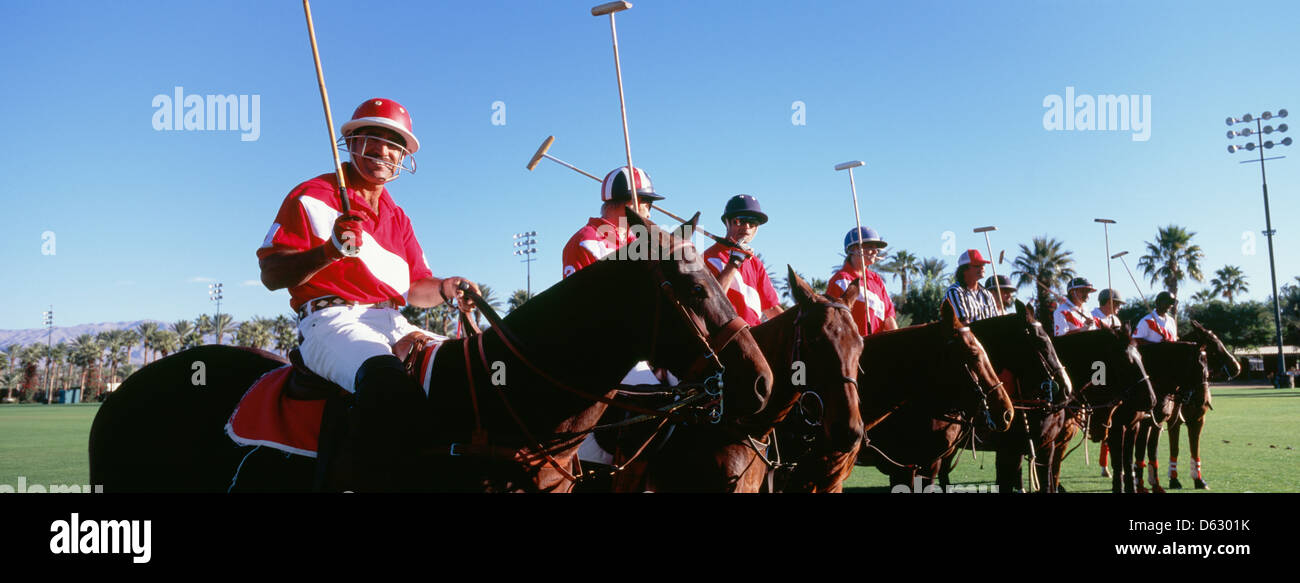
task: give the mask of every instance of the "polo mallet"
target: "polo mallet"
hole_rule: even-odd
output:
[[[619,97],[627,161],[629,185],[634,207],[639,207],[639,200],[635,187],[636,180],[634,167],[630,150],[630,144],[623,87],[621,76],[621,65],[618,47],[618,41],[614,13],[632,8],[632,3],[625,1],[615,1],[596,6],[591,9],[592,16],[609,15]]]
[[[991,251],[991,244],[987,232],[998,230],[996,226],[987,226],[974,229],[974,233],[983,233],[986,240],[986,249],[988,250],[990,259],[989,263],[991,267],[994,282],[998,282],[996,268],[996,264],[991,259],[993,255]],[[999,314],[1005,313],[1005,307],[1002,302],[1000,289],[996,288],[998,292],[993,294],[997,305],[999,309]]]
[[[1105,239],[1106,254],[1108,258],[1107,263],[1107,289],[1113,289],[1111,274],[1111,260],[1109,251],[1108,228],[1109,224],[1117,224],[1114,220],[1102,218],[1095,218],[1094,222],[1103,224]],[[1108,299],[1108,305],[1113,313],[1114,307],[1113,299]],[[1107,291],[1108,297],[1111,292]]]
[[[346,215],[350,212],[350,205],[347,194],[347,188],[338,151],[338,145],[332,120],[331,110],[320,60],[311,12],[308,0],[303,0],[303,4],[318,83],[328,128],[330,141],[330,147],[333,157],[338,185],[338,195],[340,200],[342,212]]]
[[[548,154],[549,150],[554,141],[554,136],[548,136],[541,145],[530,160],[526,167],[530,171],[534,170],[542,159],[548,159],[596,181],[604,183],[602,179],[575,166]],[[714,235],[698,227],[694,230],[717,242],[737,249],[751,257],[755,254],[733,243],[728,239]],[[652,203],[651,208],[658,211],[671,218],[683,223],[689,222],[687,220]]]
[[[836,171],[848,170],[854,206],[855,216],[855,223],[859,237],[859,241],[861,244],[861,227],[858,200],[856,193],[856,188],[853,173],[853,168],[864,166],[865,162],[858,160],[854,160],[838,164],[834,167]],[[863,306],[869,308],[864,313],[864,326],[869,336],[872,332],[870,322],[869,306]],[[863,256],[859,253],[858,258],[859,267],[865,277],[866,268],[865,261]]]
[[[1123,257],[1129,253],[1128,251],[1123,251],[1109,257],[1113,260],[1117,258],[1120,259],[1135,286],[1140,296],[1143,300],[1144,304],[1148,301],[1140,286],[1132,273]]]

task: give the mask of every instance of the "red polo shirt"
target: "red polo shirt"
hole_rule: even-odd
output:
[[[404,306],[411,283],[433,276],[406,214],[392,200],[385,187],[380,194],[377,215],[354,189],[347,190],[352,211],[362,217],[362,242],[359,256],[334,261],[304,283],[290,288],[291,306],[295,310],[308,300],[330,295],[362,303],[376,303],[390,299]],[[336,176],[331,172],[299,184],[286,197],[257,255],[259,259],[275,251],[304,251],[330,242],[335,220],[340,214]]]
[[[737,313],[741,317],[752,327],[762,323],[762,312],[774,306],[779,306],[779,298],[767,274],[766,269],[758,257],[754,256],[746,260],[738,270],[737,276],[732,279],[726,291],[727,296]],[[718,242],[704,251],[701,256],[716,278],[726,266],[733,248]]]
[[[866,320],[867,308],[870,307],[871,325],[872,333],[882,332],[885,319],[895,316],[895,308],[887,292],[882,278],[873,271],[868,270],[859,285],[859,296],[852,308],[853,319],[857,324],[861,335],[867,336]],[[827,287],[826,295],[833,299],[840,299],[857,276],[849,270],[843,268],[833,275]]]
[[[563,268],[563,277],[567,277],[615,251],[630,240],[626,233],[619,237],[617,226],[613,223],[598,217],[589,219],[588,223],[570,238],[562,252]]]

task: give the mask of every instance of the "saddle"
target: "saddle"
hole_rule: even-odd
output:
[[[299,350],[295,348],[289,354],[289,363],[267,373],[254,382],[241,399],[226,425],[226,433],[238,444],[270,447],[293,454],[316,457],[323,440],[332,444],[336,425],[341,430],[353,396],[339,385],[311,371],[305,364]],[[441,345],[422,335],[408,345],[405,363],[408,373],[426,388],[434,356]]]

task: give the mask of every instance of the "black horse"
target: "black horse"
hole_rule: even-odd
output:
[[[996,452],[996,476],[999,492],[1014,492],[1022,487],[1022,458],[1027,457],[1034,461],[1034,470],[1043,491],[1054,491],[1055,482],[1050,462],[1054,458],[1058,434],[1064,430],[1069,413],[1062,405],[1072,393],[1074,385],[1059,359],[1050,336],[1023,303],[1016,300],[1016,314],[995,317],[973,322],[970,327],[986,350],[991,363],[1008,385],[1008,390],[1020,416],[1006,432],[994,432],[976,425],[976,449]],[[940,475],[941,484],[946,487],[954,456],[946,458]]]
[[[1177,417],[1179,409],[1190,400],[1208,401],[1209,387],[1209,373],[1205,354],[1195,342],[1162,342],[1138,346],[1146,368],[1150,375],[1156,398],[1156,407],[1168,420]],[[1135,454],[1138,494],[1147,492],[1141,472],[1145,468],[1149,470],[1148,480],[1153,492],[1164,493],[1158,474],[1157,449],[1162,426],[1152,418],[1141,421],[1137,435],[1137,446]]]
[[[747,328],[735,326],[736,313],[689,243],[628,212],[633,229],[643,229],[636,243],[572,276],[536,296],[505,318],[516,352],[506,346],[499,329],[491,329],[476,338],[449,340],[437,353],[427,408],[420,412],[432,435],[424,460],[429,491],[567,491],[577,445],[607,407],[596,398],[610,399],[624,374],[640,359],[662,366],[688,381],[701,382],[718,370],[715,351],[725,365],[723,401],[727,418],[755,414],[764,408],[773,376]],[[307,491],[313,487],[315,460],[262,448],[236,446],[221,430],[252,381],[285,362],[264,351],[205,345],[164,358],[132,375],[100,408],[91,431],[89,448],[91,481],[117,492]],[[451,444],[471,444],[490,454],[505,451],[514,455],[452,455]],[[490,378],[504,370],[503,384]],[[721,347],[720,335],[733,339]],[[476,432],[486,443],[473,443]]]
[[[1055,337],[1053,341],[1058,355],[1077,389],[1067,406],[1077,412],[1089,411],[1095,430],[1091,436],[1095,442],[1106,439],[1112,455],[1113,474],[1112,489],[1115,493],[1136,491],[1133,464],[1137,425],[1143,416],[1150,413],[1155,402],[1154,392],[1139,352],[1128,327],[1116,329],[1107,328]],[[1059,490],[1060,466],[1068,452],[1065,448],[1076,432],[1072,428],[1060,433],[1052,463],[1053,489]],[[1157,421],[1164,421],[1161,413],[1156,410]],[[1103,430],[1108,423],[1110,431]]]

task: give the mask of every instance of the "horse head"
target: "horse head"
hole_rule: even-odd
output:
[[[1140,353],[1128,324],[1116,328],[1107,328],[1055,337],[1053,342],[1067,369],[1076,375],[1075,383],[1083,382],[1085,389],[1081,390],[1081,396],[1094,405],[1121,402],[1139,410],[1150,410],[1155,402],[1155,394]]]
[[[982,320],[972,323],[971,327],[987,351],[991,362],[999,372],[1006,370],[1013,375],[1021,393],[1019,397],[1024,400],[1040,399],[1050,402],[1057,402],[1066,398],[1073,390],[1072,382],[1060,361],[1050,337],[1031,311],[1026,309],[1023,303],[1016,300],[1016,313]]]
[[[818,423],[834,452],[850,452],[858,446],[864,433],[858,398],[857,375],[863,343],[849,309],[815,292],[791,267],[787,265],[791,292],[795,302],[795,323],[791,373],[798,392],[797,405],[808,423]]]
[[[743,319],[739,318],[717,281],[707,269],[689,239],[699,215],[678,228],[676,233],[667,232],[628,209],[626,216],[635,239],[617,252],[620,257],[643,263],[659,294],[649,326],[652,364],[662,365],[688,383],[714,377],[724,398],[723,415],[730,419],[759,413],[766,405],[773,383],[772,371]]]
[[[1193,405],[1201,405],[1209,392],[1209,372],[1206,354],[1196,342],[1178,341],[1144,345],[1140,347],[1146,369],[1152,375],[1157,403],[1155,421],[1160,423],[1175,413],[1175,406],[1181,406],[1183,402],[1199,399],[1199,403],[1193,401]]]
[[[944,378],[970,380],[953,385],[942,383],[956,388],[955,402],[961,403],[965,411],[976,416],[975,421],[987,423],[990,429],[1000,432],[1008,430],[1014,417],[1014,408],[1004,384],[989,360],[986,350],[968,326],[964,325],[956,316],[949,302],[942,302],[939,321],[930,325],[946,340],[940,359]],[[978,418],[987,413],[984,419]]]
[[[1207,355],[1210,372],[1210,380],[1217,382],[1226,382],[1241,374],[1241,366],[1238,361],[1225,346],[1214,332],[1204,326],[1196,320],[1191,320],[1193,331],[1183,337],[1184,340],[1197,343]]]

